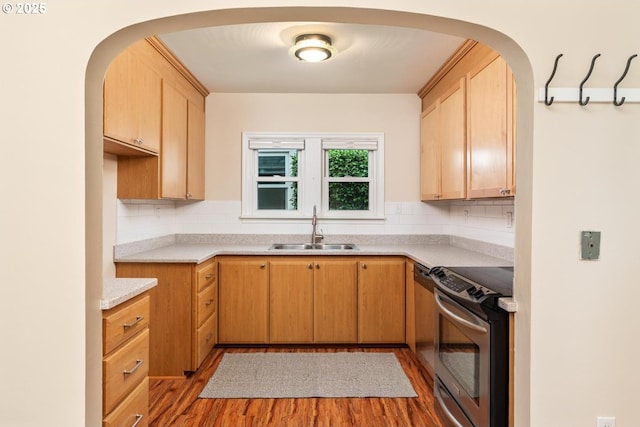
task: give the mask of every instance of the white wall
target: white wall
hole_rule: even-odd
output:
[[[419,158],[415,155],[419,150],[419,121],[421,105],[419,97],[414,94],[243,94],[213,93],[208,96],[206,102],[206,135],[207,145],[206,198],[214,200],[241,200],[241,132],[383,132],[385,136],[385,201],[419,201]]]
[[[321,224],[324,234],[454,234],[510,247],[514,246],[514,227],[508,225],[506,211],[514,212],[513,201],[458,202],[451,209],[448,202],[420,203],[419,198],[419,119],[421,110],[420,99],[414,94],[359,95],[355,94],[214,94],[208,95],[206,109],[206,201],[177,203],[170,201],[120,201],[117,206],[112,198],[110,211],[117,210],[117,243],[124,243],[176,233],[264,233],[267,226],[270,233],[296,234],[305,233],[310,226],[304,221],[241,221],[241,133],[245,131],[280,132],[383,132],[385,136],[385,209],[386,221],[382,222],[332,221]],[[105,193],[114,194],[115,171],[112,165],[105,173]],[[105,250],[110,252],[114,243],[112,236],[105,236]],[[462,221],[459,217],[464,212],[457,208],[471,205]],[[110,233],[114,226],[105,229]]]
[[[508,60],[518,80],[518,145],[516,251],[516,294],[520,309],[516,317],[516,426],[594,426],[597,414],[616,415],[618,427],[639,426],[636,395],[640,372],[634,368],[640,349],[635,337],[640,315],[634,304],[640,297],[636,271],[636,245],[630,237],[640,210],[633,197],[634,184],[640,182],[639,105],[558,104],[548,107],[534,100],[534,88],[544,86],[556,54],[564,53],[553,87],[578,87],[595,52],[602,54],[586,87],[610,87],[621,74],[627,57],[637,51],[640,28],[636,23],[640,6],[635,2],[562,2],[543,0],[537,2],[386,0],[353,1],[343,0],[218,0],[215,4],[202,0],[175,2],[96,0],[80,8],[77,1],[58,0],[41,17],[0,13],[3,64],[1,68],[0,191],[7,203],[1,223],[0,314],[0,426],[98,426],[100,414],[100,294],[102,270],[102,225],[101,80],[107,64],[126,44],[149,34],[178,30],[197,25],[263,20],[319,20],[416,26],[471,37],[493,46]],[[581,228],[603,231],[601,261],[585,262],[578,260],[578,238]],[[640,75],[635,62],[623,86],[640,88]],[[192,17],[185,14],[214,7],[231,9]],[[112,33],[128,28],[108,40],[91,56],[97,46]],[[283,10],[263,10],[268,6],[285,6]],[[172,20],[156,20],[170,15],[182,15]],[[33,276],[34,266],[45,276]],[[142,21],[151,21],[141,26],[128,27]],[[371,10],[348,9],[359,5]]]

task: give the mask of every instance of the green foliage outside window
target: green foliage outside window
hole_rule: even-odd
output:
[[[331,182],[329,185],[329,210],[369,210],[369,183],[365,182]],[[345,150],[337,149],[328,150],[329,160],[329,177],[368,177],[368,151],[361,149],[349,149]],[[298,168],[298,157],[297,153],[291,159],[291,176],[297,176]],[[294,210],[297,208],[297,187],[292,194],[291,202]]]

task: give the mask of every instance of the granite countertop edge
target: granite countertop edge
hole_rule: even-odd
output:
[[[100,302],[100,310],[108,310],[117,306],[131,299],[156,286],[157,286],[157,278],[111,278],[103,280],[103,293]]]
[[[265,245],[224,245],[177,243],[170,245],[134,254],[115,258],[113,262],[120,263],[192,263],[199,264],[213,257],[223,255],[284,256],[368,256],[375,255],[388,256],[395,255],[408,257],[430,268],[438,265],[455,266],[512,266],[514,262],[483,253],[446,244],[432,244],[364,245],[358,245],[356,250],[271,250]]]

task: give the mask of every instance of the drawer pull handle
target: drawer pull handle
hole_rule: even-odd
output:
[[[134,322],[130,323],[124,323],[123,326],[124,329],[132,328],[144,319],[144,316],[138,315],[140,316],[136,316],[136,318]]]
[[[142,414],[136,414],[136,420],[132,426],[130,427],[137,427],[140,422],[141,422],[144,417],[144,415]]]
[[[136,364],[132,369],[128,370],[124,370],[123,373],[125,375],[130,375],[137,371],[144,362],[144,361],[140,359],[136,359]]]
[[[211,305],[211,303],[215,300],[212,298],[208,300],[205,304],[207,306]]]
[[[206,278],[207,280],[212,278],[214,275],[213,273],[209,273],[209,274],[205,276],[205,280]]]

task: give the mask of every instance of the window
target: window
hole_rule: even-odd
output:
[[[289,134],[243,133],[243,197],[242,202],[243,218],[308,218],[316,205],[319,217],[327,218],[380,219],[384,216],[383,172],[383,134]]]

